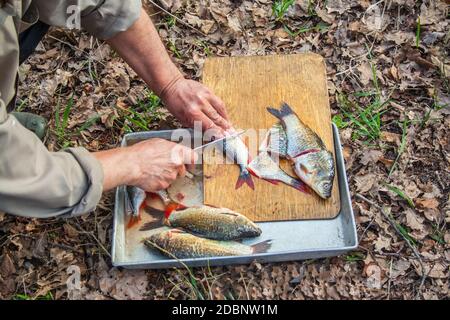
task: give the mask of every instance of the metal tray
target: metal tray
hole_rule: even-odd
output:
[[[245,264],[256,260],[260,262],[273,262],[312,259],[339,255],[356,248],[358,243],[355,222],[348,185],[338,130],[333,123],[334,142],[337,164],[338,186],[340,191],[341,207],[340,212],[336,218],[325,220],[307,220],[266,222],[258,223],[262,230],[262,234],[260,237],[243,241],[244,244],[252,244],[272,238],[272,246],[267,253],[243,256],[184,259],[179,261],[165,257],[154,250],[147,249],[140,241],[146,236],[146,232],[130,234],[126,230],[124,206],[124,187],[118,187],[116,191],[115,200],[114,219],[112,243],[112,265],[129,268],[166,268],[183,266],[180,261],[189,266],[205,266],[239,264]],[[132,133],[124,136],[121,146],[126,146],[138,141],[156,137],[170,140],[172,130]]]

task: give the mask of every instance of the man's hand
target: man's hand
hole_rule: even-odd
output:
[[[222,133],[230,128],[226,111],[225,106],[222,100],[211,92],[207,87],[196,81],[184,79],[183,77],[178,77],[171,82],[161,93],[161,97],[169,111],[182,122],[184,126],[192,127],[195,121],[200,121],[205,130],[210,129]]]
[[[118,148],[94,153],[94,155],[100,162],[103,168],[104,174],[104,190],[109,190],[120,185],[129,185],[139,187],[149,192],[155,192],[166,188],[179,176],[184,176],[186,169],[186,165],[195,163],[197,155],[192,149],[183,146],[163,139],[150,139],[125,148]]]
[[[154,26],[146,12],[142,10],[141,16],[128,30],[119,33],[107,41],[149,86],[152,90],[160,96],[168,108],[184,125],[192,126],[195,121],[201,121],[203,129],[212,129],[221,133],[230,127],[227,118],[224,103],[206,87],[195,81],[185,79],[181,73],[171,60]]]

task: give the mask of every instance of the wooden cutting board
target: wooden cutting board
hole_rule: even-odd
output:
[[[266,111],[266,107],[271,106],[279,108],[282,101],[287,102],[306,124],[310,126],[323,140],[328,150],[334,152],[330,110],[328,94],[325,63],[321,56],[309,53],[295,55],[209,58],[205,61],[203,73],[203,83],[224,101],[227,107],[229,117],[235,128],[266,130],[278,121]],[[336,177],[333,186],[332,197],[325,201],[314,193],[305,194],[283,184],[275,185],[253,177],[255,187],[254,191],[244,184],[240,189],[234,190],[239,173],[238,165],[223,164],[224,159],[220,152],[209,149],[203,154],[204,186],[204,202],[211,205],[233,209],[256,221],[265,221],[333,218],[339,213],[340,207],[339,191]],[[254,139],[243,137],[244,141],[252,141],[249,145],[251,156],[255,158],[262,136],[255,146]],[[295,176],[289,163],[283,160],[282,167],[290,174]],[[249,130],[249,135],[258,136],[264,132]]]

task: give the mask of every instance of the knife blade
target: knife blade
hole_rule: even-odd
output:
[[[220,138],[204,144],[200,146],[193,149],[194,151],[198,151],[202,150],[206,147],[212,145],[213,145],[227,139],[233,139],[243,134],[246,130],[242,130],[234,134]]]

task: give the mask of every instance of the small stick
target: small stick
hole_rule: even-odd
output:
[[[398,228],[396,223],[394,219],[393,219],[386,213],[384,209],[372,201],[368,199],[360,194],[356,194],[356,197],[361,200],[366,202],[371,205],[375,207],[380,211],[397,233],[401,236],[417,258],[421,267],[422,278],[418,290],[416,297],[417,300],[419,296],[419,294],[420,294],[425,281],[427,277],[422,259],[418,251],[400,231]]]
[[[148,1],[165,13],[169,15],[182,24],[193,30],[206,37],[208,37],[206,34],[189,24],[185,22],[165,9],[153,1],[151,0]]]

